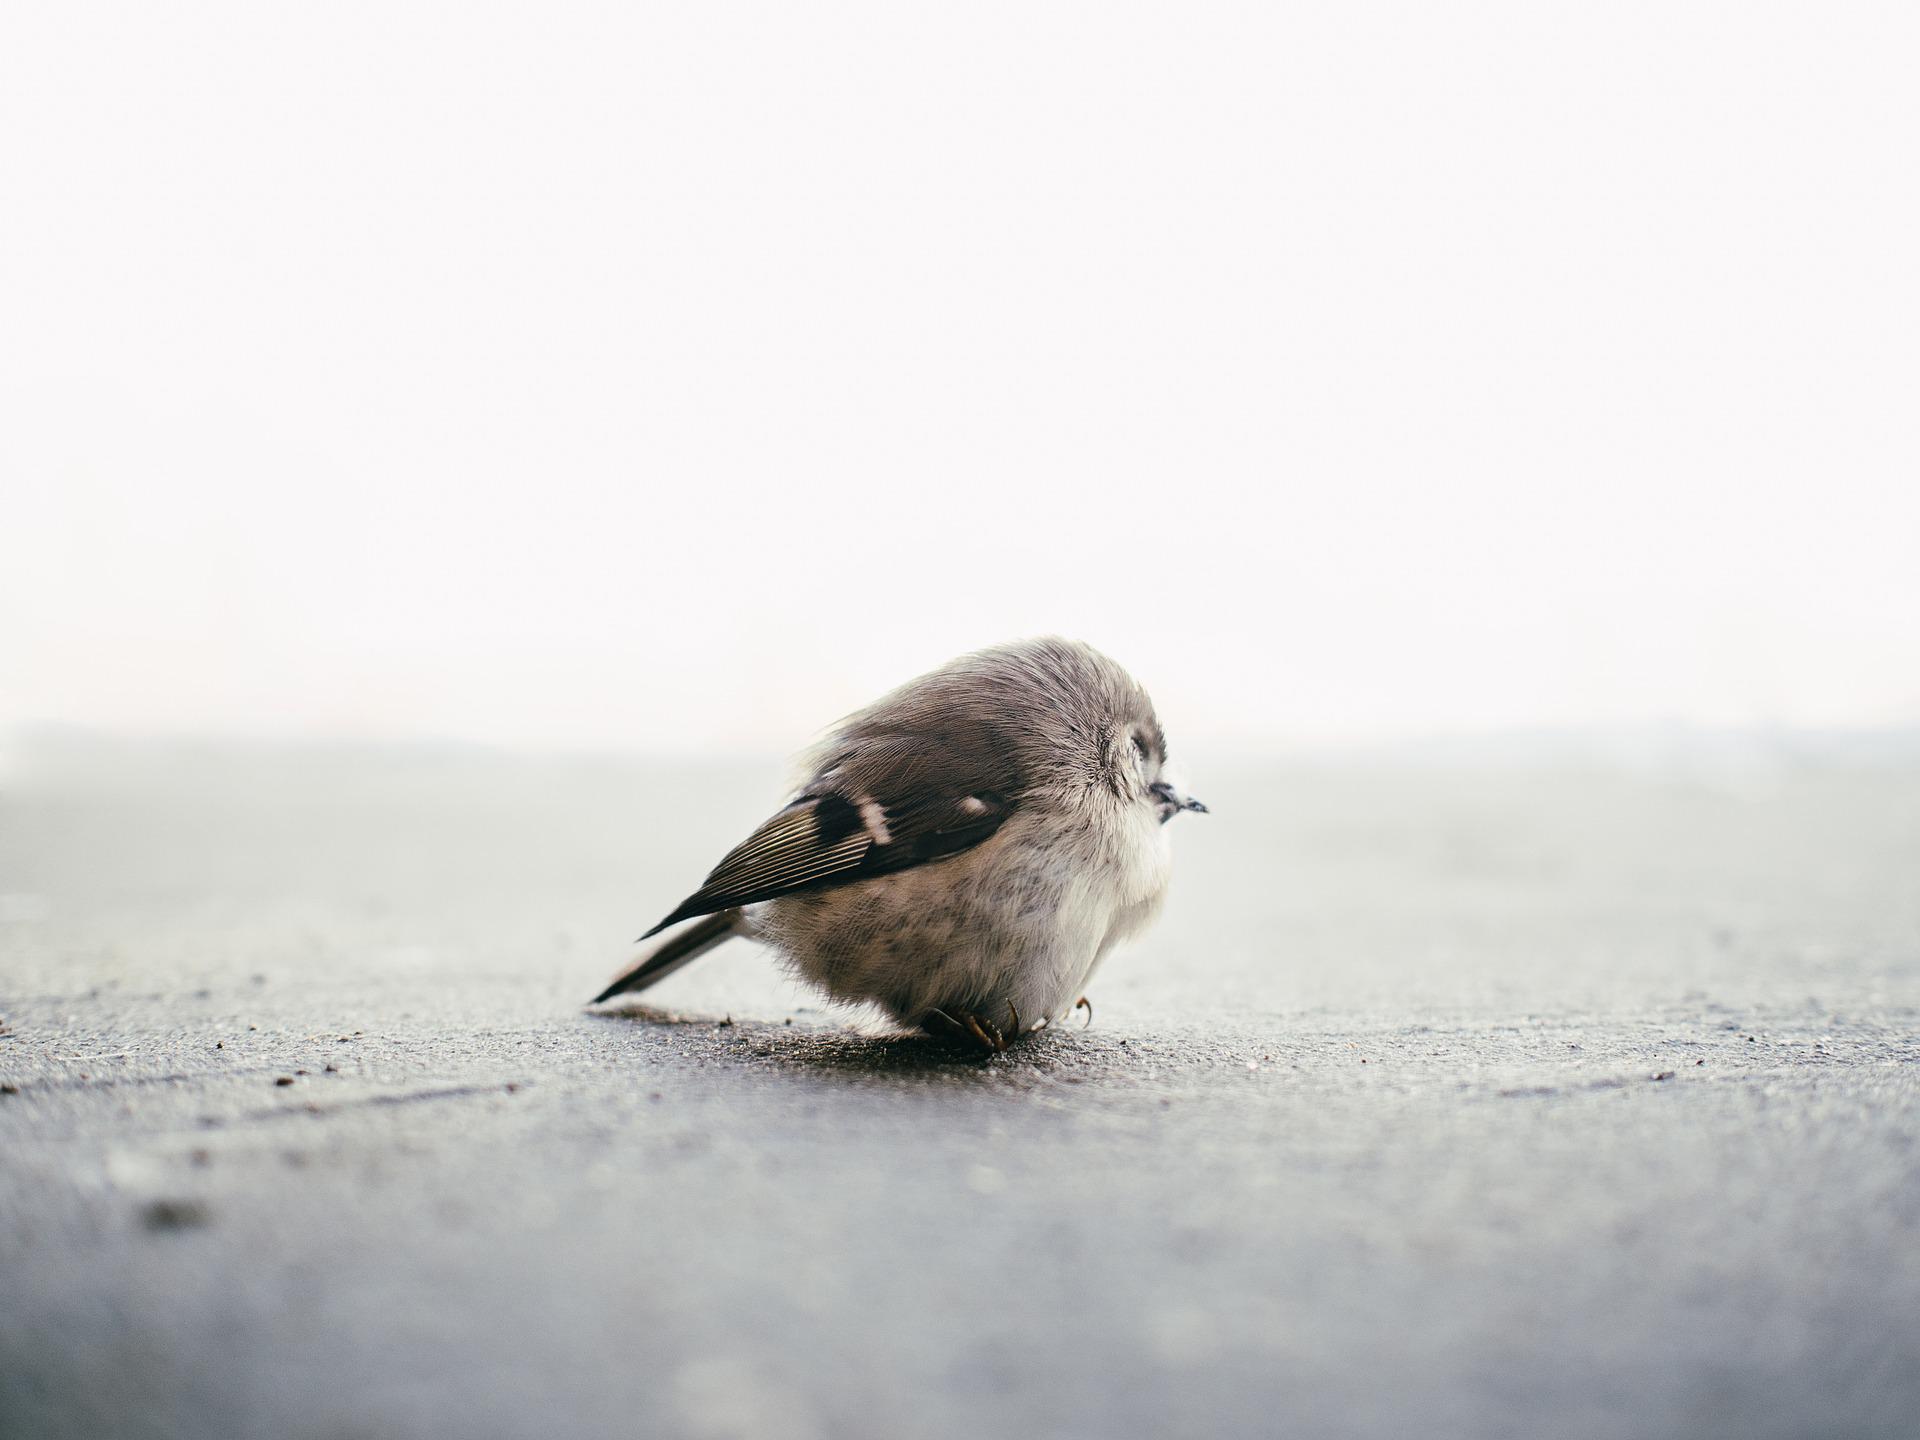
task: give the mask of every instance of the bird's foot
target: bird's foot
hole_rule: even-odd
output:
[[[1076,1010],[1084,1008],[1088,1014],[1083,1028],[1089,1028],[1093,1022],[1093,1008],[1089,999],[1084,995],[1076,1001],[1074,1008]]]
[[[1017,1009],[1009,1002],[1009,1027],[1004,1031],[989,1018],[972,1011],[956,1010],[949,1012],[938,1009],[930,1010],[922,1022],[922,1028],[936,1036],[975,1045],[991,1053],[1004,1053],[1012,1042],[1023,1034]]]

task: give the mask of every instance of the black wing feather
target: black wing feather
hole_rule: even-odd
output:
[[[856,780],[838,767],[829,769],[795,801],[766,822],[719,863],[696,892],[640,938],[644,939],[686,919],[797,892],[834,886],[936,860],[969,849],[990,837],[1012,812],[1013,803],[994,790],[946,785],[913,785],[887,801],[883,775],[848,795]],[[864,805],[879,805],[885,839],[870,830],[863,812]]]

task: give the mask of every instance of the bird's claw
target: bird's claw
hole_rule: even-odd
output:
[[[1093,1022],[1093,1008],[1089,999],[1084,995],[1076,1001],[1074,1008],[1076,1010],[1084,1008],[1087,1013],[1087,1017],[1082,1028],[1089,1028]]]
[[[960,1011],[952,1013],[937,1009],[930,1010],[922,1023],[925,1030],[954,1039],[970,1041],[982,1049],[996,1054],[1005,1052],[1013,1041],[1022,1034],[1017,1008],[1009,1001],[1009,1028],[1004,1032],[992,1021],[974,1012]]]
[[[1004,1052],[1007,1043],[1004,1036],[992,1022],[970,1012],[963,1012],[961,1019],[963,1026],[975,1041],[985,1049],[998,1053]]]

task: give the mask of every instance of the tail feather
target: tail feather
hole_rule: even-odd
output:
[[[696,924],[668,938],[622,970],[605,989],[589,1003],[599,1004],[619,994],[643,990],[658,982],[735,935],[745,933],[744,915],[735,907],[707,916]]]

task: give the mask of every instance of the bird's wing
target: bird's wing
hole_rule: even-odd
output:
[[[996,832],[1016,806],[1004,763],[974,745],[955,752],[918,735],[865,736],[855,751],[830,756],[801,794],[720,861],[700,888],[641,939],[686,919],[805,890],[834,886],[932,861],[975,846]]]

